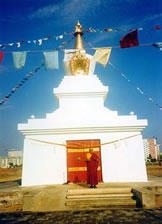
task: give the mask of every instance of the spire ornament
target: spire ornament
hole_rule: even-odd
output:
[[[71,74],[74,75],[88,75],[89,73],[90,59],[87,57],[82,40],[82,34],[83,36],[82,27],[79,21],[78,21],[75,27],[75,30],[74,35],[76,38],[74,49],[76,49],[78,50],[73,52],[75,52],[74,54],[69,61],[69,65],[71,70]]]
[[[84,49],[84,47],[82,39],[83,32],[82,31],[82,27],[79,21],[78,21],[75,27],[74,37],[75,36],[76,37],[75,46],[74,44],[74,49]]]

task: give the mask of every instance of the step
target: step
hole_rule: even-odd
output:
[[[68,190],[67,192],[65,205],[72,209],[95,208],[114,207],[136,207],[136,201],[132,199],[133,195],[131,192],[132,189],[130,187],[126,187],[118,188],[120,187],[116,188],[108,188],[100,189],[102,188],[96,189],[80,189]]]
[[[131,193],[131,188],[109,188],[103,189],[99,188],[101,189],[81,189],[69,190],[67,191],[67,195],[92,195],[97,194],[95,195],[100,194],[118,194]]]
[[[89,194],[77,195],[67,195],[66,198],[69,199],[82,199],[87,198],[85,199],[94,198],[112,198],[117,199],[122,198],[120,199],[124,198],[131,199],[133,195],[132,193],[127,193],[129,194],[96,194],[98,195],[94,194],[91,194],[87,195]]]
[[[82,206],[129,206],[133,207],[132,206],[136,207],[136,202],[135,200],[127,199],[117,200],[111,199],[107,200],[109,199],[92,199],[94,200],[90,199],[91,200],[83,199],[80,200],[74,199],[70,200],[67,200],[65,204],[67,205],[65,206],[75,206],[75,208]]]
[[[23,207],[22,204],[12,204],[14,205],[9,205],[3,206],[5,205],[1,206],[0,204],[0,212],[18,212],[22,211],[23,208],[21,207]]]

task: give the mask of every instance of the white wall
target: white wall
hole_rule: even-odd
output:
[[[143,182],[147,181],[146,167],[145,164],[144,155],[143,144],[141,135],[121,141],[120,141],[114,144],[102,146],[102,159],[103,181],[105,182]]]
[[[147,181],[146,169],[145,165],[142,138],[138,133],[121,133],[107,133],[75,134],[58,135],[31,136],[27,136],[30,138],[42,140],[55,143],[66,144],[66,140],[73,140],[96,139],[101,139],[101,143],[111,142],[112,141],[130,136],[139,135],[134,137],[114,143],[101,146],[102,172],[103,178],[103,182],[143,182]],[[62,184],[67,182],[67,160],[66,147],[38,142],[33,140],[25,139],[24,152],[23,173],[22,182],[22,186],[42,185],[47,184]]]
[[[61,184],[65,182],[66,182],[67,177],[66,176],[66,151],[65,147],[58,146],[54,146],[49,144],[45,144],[26,139],[25,138],[24,147],[24,152],[23,171],[22,182],[22,186],[42,185],[49,184]]]

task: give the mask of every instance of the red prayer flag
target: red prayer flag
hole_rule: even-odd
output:
[[[0,64],[2,61],[2,57],[3,59],[4,52],[0,52]]]
[[[123,48],[127,48],[137,46],[139,46],[138,38],[138,34],[136,29],[135,31],[129,33],[123,37],[122,38],[120,41],[120,47]]]
[[[158,30],[160,29],[160,26],[159,27],[158,25],[154,27]]]

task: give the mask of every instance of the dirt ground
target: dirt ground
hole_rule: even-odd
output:
[[[162,177],[162,166],[156,165],[147,165],[147,172],[148,176],[153,176]]]
[[[0,168],[0,182],[4,182],[9,181],[17,180],[21,179],[22,175],[22,167],[17,167],[15,168]],[[162,177],[162,166],[156,165],[147,165],[147,172],[148,176],[153,176]]]
[[[17,167],[15,168],[0,168],[0,182],[5,182],[10,181],[17,180],[21,179],[22,173],[22,167]]]

